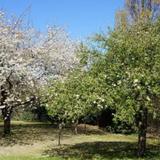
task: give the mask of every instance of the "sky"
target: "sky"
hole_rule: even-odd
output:
[[[115,12],[120,9],[124,6],[124,0],[0,0],[0,9],[4,10],[7,14],[20,16],[21,14],[25,13],[25,17],[33,26],[37,28],[37,30],[44,31],[48,26],[56,25],[64,27],[68,31],[72,38],[79,39],[83,39],[95,33],[105,31],[109,27],[114,27]]]

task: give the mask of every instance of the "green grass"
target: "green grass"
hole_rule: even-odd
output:
[[[87,135],[83,134],[75,135],[69,130],[63,130],[62,144],[59,148],[57,145],[57,130],[53,126],[49,124],[39,123],[14,122],[12,128],[12,135],[5,138],[1,136],[0,137],[0,160],[137,160],[136,154],[137,140],[137,135],[130,135],[112,134],[101,132],[97,129],[97,134],[95,129],[93,133],[88,133]],[[139,159],[141,160],[160,160],[160,145],[159,140],[153,137],[149,137],[147,143],[147,152],[144,158]],[[1,134],[3,129],[0,125],[0,135]],[[91,131],[91,128],[87,129]]]

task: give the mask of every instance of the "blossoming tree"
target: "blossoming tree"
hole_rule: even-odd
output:
[[[51,79],[57,77],[61,77],[65,74],[67,70],[72,69],[77,62],[78,64],[78,60],[76,57],[75,52],[77,44],[72,41],[65,32],[65,31],[60,28],[56,27],[49,28],[47,34],[39,34],[32,28],[25,29],[22,24],[20,19],[14,20],[15,21],[8,20],[3,12],[0,12],[0,108],[2,111],[4,122],[4,133],[9,135],[10,131],[10,122],[12,113],[14,108],[16,107],[29,105],[37,98],[36,91],[47,83]]]

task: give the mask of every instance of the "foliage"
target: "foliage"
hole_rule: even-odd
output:
[[[90,52],[84,52],[84,50],[80,51],[84,54],[80,54],[81,58],[80,63],[81,61],[81,65],[76,69],[72,72],[66,78],[61,81],[54,82],[53,85],[46,89],[47,99],[47,108],[49,112],[50,115],[59,117],[60,120],[69,122],[74,122],[79,119],[90,115],[98,114],[99,111],[105,107],[105,99],[104,95],[105,91],[103,87],[103,82],[105,78],[103,74],[104,56],[100,55],[102,56],[97,57],[97,55]],[[89,62],[88,60],[89,57]]]
[[[160,76],[159,68],[160,64],[159,64],[160,48],[159,43],[160,39],[159,32],[159,21],[155,23],[141,23],[136,24],[127,30],[125,31],[120,30],[113,32],[108,40],[108,53],[106,58],[108,63],[106,71],[107,78],[106,82],[108,83],[110,96],[115,103],[117,111],[117,115],[120,114],[120,119],[127,119],[127,121],[132,122],[134,119],[136,113],[142,105],[143,106],[148,107],[149,111],[155,115],[156,111],[157,112],[155,104],[155,97],[159,97],[159,74]]]

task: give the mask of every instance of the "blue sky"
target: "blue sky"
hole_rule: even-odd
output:
[[[123,7],[124,5],[124,0],[0,0],[0,8],[8,12],[6,13],[19,15],[23,13],[26,8],[30,5],[31,6],[31,10],[27,13],[26,17],[33,25],[35,27],[39,30],[44,31],[47,25],[59,25],[64,27],[70,34],[73,38],[79,39],[84,38],[94,33],[99,32],[106,30],[108,26],[113,27],[114,25],[115,11]]]

